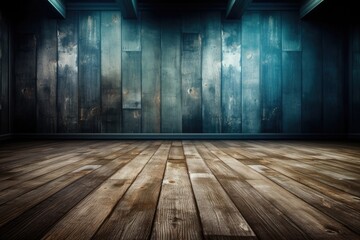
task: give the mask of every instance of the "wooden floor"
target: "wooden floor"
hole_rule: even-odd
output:
[[[196,239],[337,239],[360,239],[360,143],[288,141],[96,141],[29,141],[0,143],[0,239]]]

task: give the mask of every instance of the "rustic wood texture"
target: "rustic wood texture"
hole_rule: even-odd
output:
[[[220,132],[221,126],[221,14],[218,12],[211,12],[203,14],[202,18],[204,23],[202,38],[202,64],[201,66],[202,72],[202,132],[207,133],[216,133]]]
[[[161,120],[160,111],[160,97],[161,99],[160,85],[161,53],[161,28],[160,19],[155,16],[143,14],[142,17],[143,21],[141,35],[142,33],[142,65],[141,63],[142,82],[142,132],[149,133],[159,133],[160,131]]]
[[[180,70],[181,62],[181,18],[170,18],[168,19],[164,19],[161,24],[161,132],[170,133],[177,133],[182,132],[182,119],[179,114],[182,112],[181,103],[180,98],[181,100],[181,74]]]
[[[19,34],[16,41],[15,58],[15,95],[14,115],[15,125],[15,132],[36,132],[36,48],[37,40],[35,34]]]
[[[315,133],[345,133],[348,122],[350,131],[354,133],[358,132],[359,107],[358,80],[359,28],[354,26],[348,40],[344,33],[345,28],[327,23],[300,20],[297,11],[290,10],[278,11],[246,11],[241,20],[228,20],[218,11],[191,12],[163,15],[142,11],[136,19],[124,19],[119,11],[98,10],[90,11],[67,11],[67,19],[47,21],[39,17],[36,21],[18,24],[14,30],[16,40],[21,45],[23,35],[33,35],[36,39],[25,44],[33,45],[33,51],[14,49],[15,62],[14,71],[18,84],[14,89],[16,132],[85,133],[235,133],[255,134],[262,133]],[[32,93],[24,86],[29,83],[36,86]],[[2,83],[2,96],[6,97],[7,86]],[[11,112],[5,100],[2,112]],[[3,65],[6,53],[3,49],[2,60]],[[346,82],[347,70],[350,82]],[[8,118],[7,114],[1,114],[2,118]],[[349,112],[349,121],[344,116]],[[13,68],[5,64],[2,68]],[[9,38],[2,34],[1,39]],[[30,98],[25,100],[24,94]]]
[[[282,73],[282,68],[281,35],[281,17],[280,13],[276,12],[274,13],[262,14],[261,19],[261,45],[260,49],[261,55],[260,59],[261,63],[260,71],[261,79],[261,103],[262,107],[261,122],[262,132],[267,132],[274,133],[281,132],[282,124],[282,110],[281,112],[282,103],[281,99],[282,87],[281,77]]]
[[[118,40],[121,39],[121,15],[119,12],[107,11],[101,13],[101,119],[102,117],[101,126],[101,132],[111,133],[112,132],[121,132],[122,109],[121,100],[121,41]]]
[[[303,49],[302,54],[302,132],[307,133],[322,132],[322,122],[323,118],[322,111],[322,99],[323,93],[322,89],[323,83],[323,78],[322,74],[323,70],[322,60],[322,48],[319,48],[322,44],[321,27],[317,24],[311,24],[305,21],[302,25],[302,45]]]
[[[242,53],[243,57],[241,58],[242,74],[242,132],[247,133],[254,133],[261,132],[261,104],[260,81],[260,17],[259,13],[245,13],[242,19],[243,23],[242,28]]]
[[[57,114],[58,118],[57,121],[58,125],[57,128],[58,132],[68,133],[69,132],[79,132],[78,109],[78,43],[78,14],[73,12],[68,12],[66,19],[58,22],[58,37],[57,41],[58,43],[57,82]]]
[[[57,116],[56,103],[57,95],[56,97],[57,88],[56,90],[57,82],[57,48],[56,44],[57,40],[57,24],[56,20],[50,20],[46,19],[41,21],[37,44],[37,61],[36,65],[37,67],[36,72],[37,76],[36,81],[37,86],[36,90],[37,110],[37,132],[44,133],[53,133],[57,131]]]
[[[242,132],[242,101],[241,88],[242,90],[241,81],[241,21],[223,21],[222,38],[222,64],[221,68],[222,88],[221,94],[222,112],[222,127],[221,132],[226,133]]]
[[[100,84],[101,75],[100,54],[100,13],[96,11],[83,12],[79,13],[79,115],[80,132],[100,132],[101,128],[101,99]]]
[[[9,70],[11,65],[9,59],[10,50],[9,35],[9,30],[10,28],[6,19],[2,18],[2,14],[0,11],[0,134],[6,134],[10,133],[10,118],[9,120],[10,112],[9,104],[10,102],[10,77],[9,79],[10,74]]]
[[[358,142],[284,141],[101,141],[94,140],[78,141],[32,141],[10,142],[0,146],[0,167],[2,180],[1,185],[12,184],[0,190],[0,233],[2,239],[195,239],[222,239],[237,238],[260,239],[360,239],[360,219],[357,213],[360,209],[360,173],[360,146]]]

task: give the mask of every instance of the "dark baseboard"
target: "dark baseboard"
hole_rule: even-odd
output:
[[[286,134],[282,133],[276,134],[277,133],[261,134],[232,134],[218,133],[220,134],[212,133],[163,133],[156,134],[150,133],[149,134],[143,133],[69,133],[47,134],[32,134],[18,133],[13,135],[17,139],[34,139],[69,140],[118,140],[345,140],[349,139],[347,134]],[[351,138],[354,139],[355,135]]]
[[[8,140],[13,139],[13,134],[3,134],[1,135],[0,136],[0,141],[4,141]]]

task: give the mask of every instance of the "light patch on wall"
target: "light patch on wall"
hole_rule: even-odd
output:
[[[240,58],[241,50],[241,45],[239,44],[233,44],[229,46],[228,45],[225,51],[225,49],[223,50],[222,67],[229,68],[231,67],[237,69],[241,72]],[[228,41],[228,39],[233,37],[232,34],[226,32],[222,32],[223,43],[224,41],[225,45]]]

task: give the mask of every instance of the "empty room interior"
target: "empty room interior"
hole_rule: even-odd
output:
[[[200,240],[204,239],[315,240],[360,240],[360,18],[355,1],[315,0],[34,0],[2,1],[0,8],[0,240],[74,239],[131,239]]]

